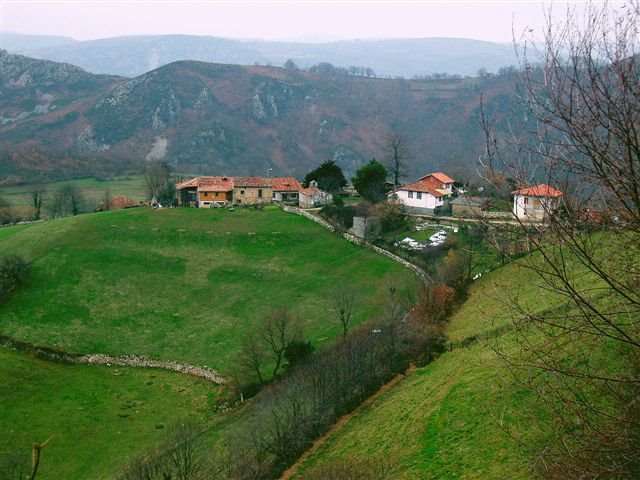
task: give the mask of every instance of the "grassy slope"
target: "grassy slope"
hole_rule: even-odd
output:
[[[38,479],[95,479],[107,477],[135,452],[154,447],[162,437],[164,429],[155,428],[161,424],[168,425],[178,417],[190,416],[205,422],[213,416],[211,407],[217,391],[215,386],[203,380],[160,370],[78,365],[70,366],[35,359],[7,348],[0,347],[0,440],[0,461],[5,454],[17,451],[23,452],[29,459],[31,445],[35,442],[42,442],[52,435],[54,439],[45,447]]]
[[[29,341],[81,351],[147,354],[229,369],[236,346],[270,308],[286,305],[301,313],[307,336],[320,344],[339,334],[338,325],[330,321],[327,306],[329,291],[342,282],[354,283],[368,300],[359,313],[358,321],[376,313],[376,301],[384,282],[392,277],[412,281],[414,275],[396,263],[339,239],[306,219],[278,211],[167,209],[161,210],[138,209],[81,216],[39,224],[0,229],[2,252],[21,253],[33,261],[33,274],[29,284],[1,309],[0,331]],[[155,446],[162,433],[155,426],[177,416],[196,416],[211,426],[212,439],[243,417],[242,412],[213,417],[210,405],[220,390],[203,381],[163,371],[91,366],[68,366],[39,361],[0,347],[0,432],[0,456],[17,449],[28,449],[33,442],[57,435],[46,450],[41,472],[42,478],[105,478],[134,454]]]
[[[384,283],[392,279],[413,281],[413,273],[391,260],[337,238],[321,227],[303,218],[279,211],[172,209],[165,210],[133,209],[63,219],[44,224],[0,230],[0,242],[3,251],[21,253],[33,262],[33,273],[28,285],[15,295],[3,308],[0,331],[20,339],[79,352],[96,352],[114,354],[138,354],[211,366],[228,373],[232,365],[234,353],[245,335],[255,329],[261,319],[274,309],[285,306],[299,314],[307,337],[318,343],[339,335],[338,324],[332,321],[329,306],[330,293],[337,285],[353,284],[365,299],[356,321],[370,317],[377,312],[376,298],[381,298]]]
[[[304,478],[305,470],[343,457],[388,458],[397,465],[397,477],[416,479],[455,478],[477,479],[490,478],[530,478],[536,475],[530,468],[531,450],[525,448],[507,431],[522,435],[529,446],[535,446],[543,439],[542,434],[521,423],[520,414],[525,411],[536,411],[535,399],[513,383],[491,347],[495,339],[444,354],[440,359],[415,373],[350,420],[344,428],[331,438],[302,465],[297,478]],[[449,331],[452,339],[460,340],[473,335],[488,334],[508,326],[510,317],[504,304],[504,290],[518,291],[520,300],[543,310],[545,303],[539,301],[538,283],[533,275],[513,265],[498,270],[476,282],[472,287],[469,300],[452,319]],[[514,344],[507,332],[499,339],[504,349]]]

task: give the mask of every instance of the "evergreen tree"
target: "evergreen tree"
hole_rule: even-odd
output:
[[[384,165],[374,159],[359,168],[353,180],[353,185],[361,196],[367,200],[373,202],[379,202],[385,199],[385,184],[387,176],[387,171]]]
[[[307,173],[303,181],[304,186],[308,187],[311,181],[314,180],[318,183],[318,187],[323,190],[334,193],[339,191],[347,185],[347,181],[340,167],[332,160],[327,160],[315,169]]]

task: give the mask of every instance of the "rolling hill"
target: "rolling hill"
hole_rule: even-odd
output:
[[[3,253],[19,253],[33,263],[32,281],[1,308],[0,332],[16,339],[79,353],[134,354],[192,364],[207,365],[228,375],[233,371],[239,344],[275,310],[285,308],[301,318],[300,328],[306,338],[318,345],[340,335],[340,327],[330,312],[331,292],[340,285],[353,284],[365,299],[355,321],[375,316],[386,281],[414,281],[413,273],[395,262],[337,237],[305,218],[285,213],[274,207],[263,211],[239,209],[234,212],[218,209],[132,209],[77,216],[24,227],[3,228],[0,232]]]
[[[0,229],[0,248],[4,254],[20,254],[32,262],[32,275],[27,284],[0,308],[0,334],[72,352],[106,352],[117,355],[137,354],[217,368],[228,380],[238,371],[239,345],[260,326],[275,309],[286,308],[298,319],[298,335],[319,349],[341,335],[341,326],[331,317],[331,292],[347,284],[358,291],[361,301],[353,319],[357,324],[378,314],[389,282],[416,282],[415,274],[398,263],[340,238],[307,219],[272,208],[224,210],[184,209],[155,210],[143,208],[75,216],[43,223]],[[194,377],[156,369],[51,363],[0,345],[0,431],[0,476],[10,453],[17,451],[28,457],[31,445],[56,435],[45,451],[39,478],[108,478],[129,459],[154,446],[162,437],[162,428],[184,418],[193,418],[205,428],[213,422],[228,428],[229,418],[215,414],[214,405],[226,388]]]
[[[468,298],[450,319],[447,334],[452,343],[449,351],[432,363],[419,369],[354,414],[302,460],[291,478],[330,478],[319,472],[330,472],[335,465],[372,464],[372,458],[385,462],[392,472],[384,478],[421,480],[447,478],[481,479],[490,478],[528,479],[535,478],[567,478],[561,463],[570,457],[566,445],[581,435],[595,436],[591,428],[604,420],[586,416],[578,420],[576,410],[563,411],[559,398],[568,399],[572,393],[587,405],[597,405],[609,414],[619,413],[614,394],[599,387],[598,376],[631,374],[634,356],[606,337],[575,331],[568,335],[546,325],[541,328],[529,327],[523,318],[549,315],[567,319],[569,326],[580,310],[566,296],[550,288],[532,269],[516,264],[501,267],[473,283]],[[607,288],[604,282],[577,262],[568,262],[577,290],[591,292]],[[569,380],[543,362],[536,364],[534,358],[542,357],[547,360],[555,354],[575,377]],[[599,308],[608,305],[611,296],[601,292],[590,298]],[[634,463],[630,463],[629,471],[615,472],[619,478],[633,478]],[[541,256],[534,252],[523,264],[541,262]],[[553,442],[559,436],[567,443],[555,452]],[[543,350],[550,338],[562,338],[548,350]],[[559,411],[572,416],[563,424]],[[551,464],[560,459],[560,468]]]
[[[242,40],[205,36],[181,35],[156,35],[117,37],[86,41],[75,41],[61,37],[43,37],[39,42],[39,36],[2,33],[3,47],[12,53],[19,53],[38,58],[75,64],[91,72],[120,75],[130,77],[137,76],[164,65],[177,61],[190,60],[214,63],[252,65],[256,63],[281,66],[290,58],[303,69],[325,61],[344,68],[352,66],[362,66],[372,68],[378,75],[411,77],[439,72],[462,75],[474,75],[481,67],[496,73],[500,68],[517,63],[512,45],[461,38],[432,38],[357,40],[344,40],[325,43],[311,43],[253,40]]]

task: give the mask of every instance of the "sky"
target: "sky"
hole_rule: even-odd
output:
[[[445,1],[417,0],[261,0],[220,1],[216,0],[134,0],[1,0],[0,5],[0,30],[6,32],[70,36],[78,41],[127,35],[168,34],[187,34],[237,38],[259,38],[272,40],[320,41],[346,39],[444,37],[458,37],[500,42],[511,42],[515,30],[516,36],[528,27],[539,31],[544,24],[544,12],[552,3],[548,1],[453,0]],[[554,12],[565,12],[568,3],[555,1],[553,5]],[[584,2],[570,2],[578,9]]]

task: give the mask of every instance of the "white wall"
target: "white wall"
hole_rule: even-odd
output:
[[[547,212],[557,207],[558,199],[543,197],[537,197],[522,195],[514,195],[513,211],[517,218],[536,220],[542,220],[546,217]],[[525,204],[525,199],[529,202]]]
[[[409,198],[409,192],[405,190],[400,190],[394,193],[401,202],[405,205],[410,207],[414,207],[432,209],[444,205],[444,197],[436,197],[426,192],[422,192],[422,198],[418,200],[418,192],[413,191],[413,198]],[[390,194],[388,198],[393,198],[394,194]]]

